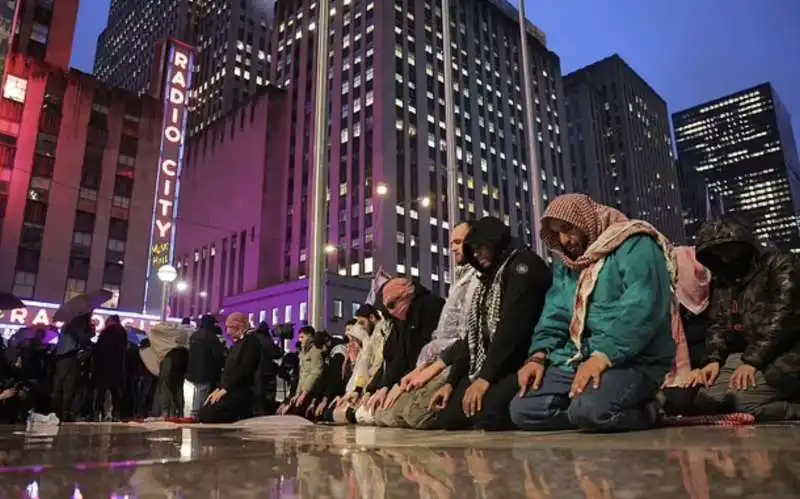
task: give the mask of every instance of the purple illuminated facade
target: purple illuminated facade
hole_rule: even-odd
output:
[[[254,325],[264,321],[271,326],[290,323],[296,326],[306,324],[308,319],[308,279],[301,279],[238,295],[224,298],[223,303],[225,312],[239,311],[247,314]],[[344,277],[329,273],[327,277],[325,294],[326,300],[326,330],[333,334],[344,334],[344,323],[353,317],[358,308],[362,305],[369,291],[370,280],[350,277]]]
[[[285,92],[274,87],[267,87],[253,100],[237,109],[194,137],[188,145],[181,181],[180,207],[177,222],[176,263],[180,276],[189,286],[185,293],[172,295],[172,316],[193,316],[222,309],[224,298],[268,287],[281,282],[281,236],[284,232],[286,205],[282,187],[285,182],[286,146],[288,134]]]

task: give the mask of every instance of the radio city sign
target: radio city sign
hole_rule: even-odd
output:
[[[59,304],[27,300],[23,301],[25,308],[16,309],[8,311],[0,311],[0,329],[17,329],[21,327],[42,326],[54,325],[59,327],[63,324],[51,322],[54,314],[59,309]],[[96,309],[93,313],[92,319],[98,331],[103,328],[107,319],[111,315],[118,315],[124,327],[130,326],[146,332],[154,325],[161,321],[159,317],[135,313],[104,309]]]
[[[193,61],[193,52],[191,48],[174,41],[168,41],[167,54],[166,74],[163,87],[164,107],[158,174],[156,188],[151,238],[151,268],[156,269],[172,262],[173,245],[174,241],[180,178],[183,159],[188,111],[188,94],[191,84]]]

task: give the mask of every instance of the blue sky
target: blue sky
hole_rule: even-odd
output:
[[[560,56],[564,74],[617,52],[668,102],[671,113],[714,98],[767,81],[771,81],[793,118],[795,134],[800,140],[800,9],[800,0],[528,0],[526,4],[528,17],[547,34],[549,47]],[[97,36],[106,24],[109,0],[83,0],[80,11],[72,65],[91,73]]]

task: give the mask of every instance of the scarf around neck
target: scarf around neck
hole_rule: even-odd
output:
[[[652,237],[662,249],[670,276],[670,282],[674,292],[677,279],[675,257],[672,246],[668,239],[650,224],[639,220],[630,220],[616,209],[596,203],[587,196],[579,194],[567,194],[553,200],[544,215],[541,232],[542,239],[551,251],[558,256],[568,268],[579,271],[573,314],[569,327],[570,339],[577,349],[577,354],[568,362],[577,364],[583,360],[582,349],[582,336],[585,328],[590,298],[595,288],[606,258],[629,238],[638,235],[646,235]],[[672,369],[665,379],[664,386],[676,386],[681,384],[691,371],[689,354],[678,301],[674,293],[670,309],[672,335],[676,345],[676,354]],[[583,254],[574,261],[564,253],[557,234],[548,228],[547,219],[561,220],[576,227],[587,235],[589,245]]]
[[[384,284],[383,293],[383,305],[390,314],[401,321],[405,321],[414,299],[415,289],[414,283],[410,279],[404,278],[393,278]]]
[[[505,270],[509,262],[518,254],[520,250],[516,249],[510,253],[496,270],[491,280],[478,279],[476,288],[469,306],[467,324],[467,341],[469,352],[469,377],[473,381],[485,364],[488,346],[493,340],[500,318]],[[486,335],[483,330],[485,323],[486,329]]]
[[[470,265],[464,265],[457,268],[454,282],[441,313],[437,327],[432,335],[432,339],[421,351],[418,357],[417,366],[425,366],[436,360],[436,358],[456,340],[464,337],[466,320],[468,316],[468,310],[479,281],[477,270]]]

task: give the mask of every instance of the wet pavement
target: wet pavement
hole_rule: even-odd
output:
[[[25,433],[24,428],[0,427],[0,498],[315,498],[381,499],[386,498],[587,498],[591,499],[630,498],[800,498],[800,426],[732,427],[687,427],[618,435],[590,435],[568,432],[546,434],[417,432],[404,430],[310,426],[291,420],[274,420],[241,428],[182,428],[171,425],[68,425],[35,434]]]

